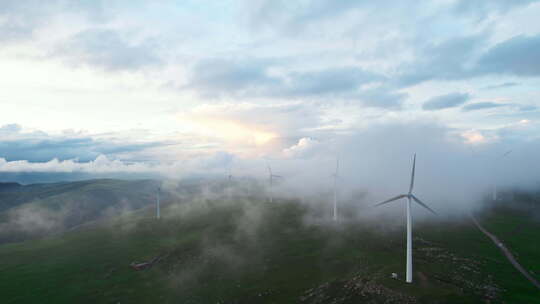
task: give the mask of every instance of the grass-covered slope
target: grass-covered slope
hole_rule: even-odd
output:
[[[135,210],[154,203],[157,186],[157,182],[150,180],[127,181],[123,180],[102,179],[85,181],[48,184],[38,184],[3,187],[0,192],[0,243],[20,241],[62,231],[104,217],[117,215],[126,210]]]
[[[319,214],[296,202],[281,202],[272,204],[256,199],[234,201],[201,199],[189,203],[164,205],[162,221],[153,220],[153,210],[147,209],[125,213],[120,217],[50,238],[0,246],[0,287],[3,303],[391,303],[478,303],[484,301],[514,303],[539,303],[540,293],[509,264],[495,246],[468,221],[439,223],[420,223],[415,226],[414,255],[414,285],[389,278],[392,272],[398,273],[400,279],[404,278],[405,249],[404,228],[379,221],[366,221],[350,218],[335,226],[320,218]],[[496,217],[506,216],[495,212],[481,219],[497,234],[515,228],[497,223]],[[528,245],[523,263],[534,268],[540,249]],[[132,270],[129,263],[158,260],[152,267],[141,271]],[[540,231],[536,230],[511,246],[537,241]],[[517,216],[514,220],[524,225],[536,225],[530,218]]]

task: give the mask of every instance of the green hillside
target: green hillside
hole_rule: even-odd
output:
[[[164,219],[154,220],[152,207],[125,212],[120,216],[104,219],[76,230],[43,239],[0,245],[0,287],[3,303],[480,303],[540,303],[540,293],[513,268],[495,246],[467,220],[417,223],[414,233],[414,284],[404,284],[405,240],[402,219],[392,219],[362,222],[352,216],[353,212],[337,226],[320,216],[327,210],[321,207],[309,208],[295,201],[282,201],[271,204],[255,197],[229,200],[219,199],[204,199],[195,197],[188,202],[167,202],[163,209]],[[536,272],[540,261],[540,247],[532,245],[540,238],[540,224],[531,216],[515,210],[508,223],[508,211],[499,207],[480,219],[483,223],[506,240],[522,263]],[[130,267],[131,262],[158,261],[146,270],[136,271]],[[527,232],[510,242],[515,227],[524,227]],[[392,272],[398,273],[399,280],[389,278]]]
[[[117,215],[127,210],[135,210],[154,203],[157,186],[157,182],[150,180],[128,181],[124,180],[103,179],[86,181],[46,184],[36,184],[14,187],[5,187],[0,190],[0,244],[10,242],[25,240],[63,231],[105,217]]]

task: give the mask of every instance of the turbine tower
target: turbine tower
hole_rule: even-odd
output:
[[[267,166],[269,174],[269,195],[270,203],[274,202],[273,201],[273,182],[274,178],[282,178],[282,176],[272,174],[272,170],[269,164],[267,164]]]
[[[416,154],[414,154],[410,186],[407,194],[401,194],[397,196],[375,205],[375,206],[379,206],[403,198],[407,198],[406,208],[407,226],[407,240],[406,263],[406,283],[412,283],[412,276],[413,272],[412,265],[412,227],[411,204],[411,200],[413,200],[420,205],[428,210],[434,214],[438,214],[430,208],[416,197],[412,193],[414,185],[415,171],[415,164]]]
[[[227,179],[229,183],[230,184],[232,180],[233,176],[232,175],[232,166],[229,164],[227,167]]]
[[[497,184],[496,180],[495,180],[493,184],[493,201],[497,201]],[[509,150],[497,158],[495,159],[495,163],[496,162],[504,158],[512,152],[512,150]],[[495,173],[494,175],[494,179],[496,179],[496,175]]]
[[[336,167],[335,172],[333,175],[334,180],[333,195],[333,220],[336,221],[337,221],[338,217],[337,212],[337,190],[337,185],[339,177],[339,158],[336,158]]]
[[[156,218],[159,219],[160,219],[160,194],[161,188],[159,185],[157,191],[156,209]]]
[[[232,178],[233,178],[232,174],[232,170],[230,166],[229,165],[228,171],[227,180],[227,185],[226,187],[228,195],[228,199],[231,200],[232,198]]]

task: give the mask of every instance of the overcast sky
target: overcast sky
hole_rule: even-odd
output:
[[[300,160],[324,154],[332,158],[338,154],[361,153],[363,148],[348,143],[355,137],[369,146],[389,136],[400,143],[408,159],[419,148],[411,146],[411,138],[459,147],[460,151],[496,155],[516,146],[538,145],[540,124],[540,2],[523,0],[364,1],[336,0],[138,1],[1,0],[0,5],[0,172],[139,171],[227,170],[230,166],[248,167],[262,160]]]

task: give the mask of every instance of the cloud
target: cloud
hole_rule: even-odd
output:
[[[504,83],[493,85],[487,86],[482,89],[491,90],[496,89],[512,87],[521,85],[519,84],[521,83],[513,82],[504,82]]]
[[[261,151],[280,150],[285,146],[289,146],[308,133],[310,129],[316,129],[325,125],[324,114],[324,107],[313,104],[304,104],[300,102],[265,104],[242,102],[244,103],[229,103],[207,104],[201,105],[189,111],[184,111],[178,114],[178,118],[183,125],[193,128],[194,132],[199,132],[204,136],[214,137],[222,140],[226,146],[238,153],[260,153]]]
[[[0,135],[7,135],[15,133],[19,133],[22,129],[22,127],[18,124],[7,124],[0,127]]]
[[[491,102],[476,102],[478,103],[474,103],[468,104],[462,107],[462,110],[465,111],[472,111],[486,109],[500,107],[506,106],[509,104],[503,104]]]
[[[290,147],[283,150],[283,154],[287,157],[293,158],[297,158],[308,157],[310,154],[315,153],[315,149],[317,149],[320,143],[320,142],[312,138],[305,137],[300,139],[299,139],[298,143]]]
[[[290,99],[313,100],[355,100],[368,107],[398,107],[406,94],[391,92],[391,88],[363,89],[362,85],[375,84],[385,80],[385,76],[352,66],[340,66],[298,71],[284,66],[288,61],[284,59],[246,58],[240,60],[226,59],[212,59],[199,61],[193,68],[187,85],[182,88],[195,89],[201,96],[218,98],[222,97],[247,98],[265,98],[285,100]]]
[[[303,72],[291,72],[286,76],[291,82],[284,88],[283,93],[286,97],[291,96],[304,96],[339,95],[344,93],[355,92],[362,85],[382,80],[385,78],[372,72],[366,71],[360,68],[350,67],[333,67],[319,70]]]
[[[431,111],[444,109],[456,107],[466,102],[470,98],[469,94],[465,93],[454,92],[444,95],[433,97],[423,103],[422,109]]]
[[[397,75],[395,81],[398,85],[409,86],[431,80],[451,80],[469,78],[474,75],[474,60],[476,57],[475,53],[479,51],[486,39],[485,35],[476,34],[478,35],[455,37],[436,43],[430,43],[426,46],[420,49],[419,53],[416,59],[410,63],[403,64],[400,68],[400,75]]]
[[[56,158],[46,162],[30,162],[26,160],[8,161],[4,158],[0,158],[0,172],[69,172],[104,173],[127,172],[147,172],[154,171],[152,166],[141,163],[128,163],[117,160],[111,160],[103,155],[99,155],[95,160],[84,162],[80,162],[72,159],[60,161]]]
[[[113,71],[134,70],[156,65],[163,64],[157,53],[158,45],[154,44],[147,40],[136,42],[130,42],[118,32],[113,30],[95,29],[89,29],[74,35],[57,50],[56,55],[64,56],[69,63],[76,65],[83,63]]]
[[[452,38],[436,44],[431,44],[421,50],[417,59],[411,63],[403,64],[400,68],[400,74],[392,81],[401,86],[409,86],[432,80],[459,80],[475,78],[484,76],[504,74],[521,77],[540,77],[540,64],[536,59],[540,49],[540,35],[532,36],[516,36],[492,46],[486,46],[488,34],[477,34],[477,35]],[[501,86],[486,87],[490,89],[514,86],[518,84],[508,81]]]
[[[400,109],[402,102],[408,97],[407,93],[392,91],[391,88],[379,87],[380,88],[370,89],[364,90],[358,93],[356,97],[360,100],[361,104],[367,106],[367,107],[384,108],[395,110]]]
[[[103,4],[101,0],[91,1],[76,1],[52,0],[45,2],[38,0],[28,0],[24,1],[12,0],[3,0],[0,9],[0,41],[9,42],[17,42],[33,38],[35,32],[48,26],[56,18],[65,17],[70,14],[76,15],[80,18],[91,18],[102,17],[105,15],[103,9]]]
[[[502,42],[489,49],[479,60],[479,71],[483,73],[503,73],[512,75],[525,77],[540,76],[540,61],[537,59],[540,52],[540,34],[535,36],[517,36]]]
[[[274,60],[268,59],[263,59],[252,58],[240,60],[216,59],[208,59],[200,61],[193,67],[187,87],[196,89],[204,96],[220,96],[224,95],[240,97],[247,95],[252,96],[256,96],[266,93],[274,87],[279,86],[281,80],[268,74],[268,69],[274,64]]]
[[[485,18],[489,15],[495,13],[506,13],[510,10],[522,6],[526,6],[530,4],[539,1],[537,0],[525,0],[507,1],[503,0],[481,1],[474,1],[460,0],[455,2],[454,7],[454,12],[461,14],[472,15],[478,18]]]
[[[41,162],[53,159],[65,160],[70,159],[77,159],[81,161],[87,161],[92,160],[101,155],[106,155],[113,156],[125,153],[131,153],[140,152],[152,148],[161,147],[174,144],[170,142],[159,142],[155,141],[143,142],[132,142],[120,141],[113,139],[104,139],[94,138],[92,135],[83,133],[73,133],[67,132],[60,135],[50,135],[41,131],[34,131],[26,132],[20,125],[14,124],[10,124],[0,127],[0,157],[9,160],[27,160],[33,162]]]

